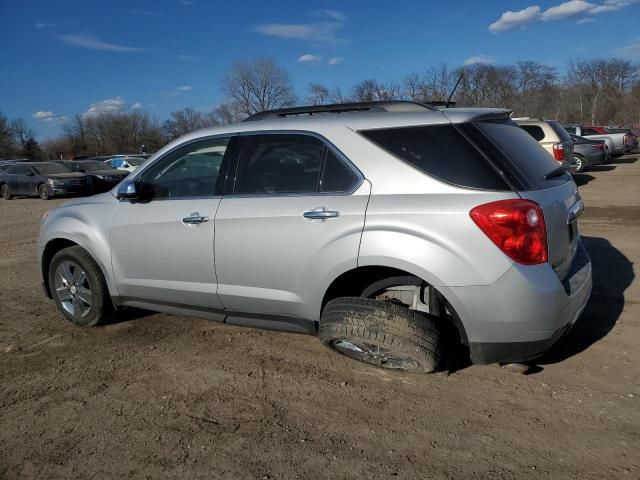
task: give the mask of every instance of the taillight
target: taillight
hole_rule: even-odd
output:
[[[598,149],[600,150],[604,149],[604,144],[591,144],[592,148]]]
[[[626,145],[628,144],[628,139],[629,141],[628,135],[624,135],[623,140],[623,144]]]
[[[553,151],[554,157],[558,162],[562,162],[564,159],[564,144],[562,143],[558,143],[553,145]]]
[[[470,211],[470,216],[483,232],[508,256],[517,262],[524,265],[534,265],[544,263],[548,261],[547,238],[543,212],[539,205],[529,200],[502,200],[477,206]]]

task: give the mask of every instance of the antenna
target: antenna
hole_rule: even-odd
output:
[[[449,96],[445,104],[445,108],[448,108],[451,103],[451,100],[461,81],[464,75],[464,71],[463,73],[462,71],[458,79]]]

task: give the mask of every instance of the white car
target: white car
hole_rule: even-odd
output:
[[[145,162],[146,158],[136,157],[115,157],[104,161],[108,164],[114,169],[123,170],[130,172],[134,171]]]

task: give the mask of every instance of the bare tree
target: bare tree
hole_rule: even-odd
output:
[[[367,102],[372,101],[383,101],[396,100],[401,98],[401,90],[399,85],[392,82],[386,83],[382,83],[372,79],[368,79],[356,84],[352,89],[352,95],[355,101]]]
[[[7,117],[0,113],[0,159],[6,159],[15,156],[16,151],[15,144],[12,131],[10,127],[10,123]]]
[[[253,60],[240,62],[233,65],[230,71],[226,73],[222,80],[222,89],[230,99],[230,103],[240,112],[246,116],[262,111],[294,105],[296,101],[294,90],[286,70],[278,65],[270,58],[258,58]]]
[[[308,87],[308,93],[306,99],[307,103],[314,105],[321,105],[325,104],[329,101],[330,95],[329,89],[325,85],[313,83],[310,83]]]
[[[181,110],[172,112],[169,119],[164,122],[163,127],[164,134],[168,140],[172,140],[192,131],[221,124],[214,116],[205,114],[196,110],[191,107],[188,107]]]

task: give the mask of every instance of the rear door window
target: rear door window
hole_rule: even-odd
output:
[[[235,193],[243,195],[306,194],[325,193],[342,193],[347,192],[356,185],[359,176],[320,139],[310,135],[292,134],[257,134],[243,136],[244,142],[235,185]]]
[[[395,156],[423,172],[453,185],[470,188],[496,190],[510,190],[510,188],[498,171],[462,134],[454,125],[430,125],[428,126],[415,126],[369,130],[360,131],[361,134]],[[529,135],[522,131],[522,135]]]
[[[562,125],[557,122],[553,121],[549,121],[547,122],[558,136],[559,139],[563,142],[569,142],[571,141],[571,137],[570,137],[568,132],[562,127]]]

